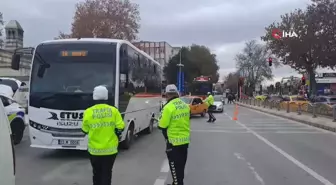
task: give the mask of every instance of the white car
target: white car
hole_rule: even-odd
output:
[[[13,141],[15,145],[20,143],[23,137],[24,131],[26,126],[25,123],[25,109],[20,105],[12,98],[12,94],[9,90],[5,85],[0,85],[0,98],[3,105],[10,124],[10,126],[12,133]]]
[[[28,87],[25,82],[20,81],[14,78],[12,78],[0,77],[0,86],[4,86],[5,85],[11,87],[13,94],[11,97],[13,97],[14,100],[21,105],[25,107],[27,107],[28,100],[27,95],[28,97],[28,91],[29,91]],[[0,91],[2,92],[2,88]]]
[[[1,184],[8,185],[15,185],[15,156],[14,149],[11,138],[11,131],[9,127],[9,123],[8,119],[6,115],[6,112],[3,105],[0,100],[0,144],[1,148],[0,153],[0,174]]]
[[[224,102],[225,100],[223,96],[219,95],[215,95],[214,98],[214,104],[212,105],[216,106],[216,109],[212,110],[215,112],[224,112]]]

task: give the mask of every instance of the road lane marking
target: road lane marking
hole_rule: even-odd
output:
[[[165,159],[163,163],[161,168],[161,172],[166,173],[170,172],[169,171],[169,164],[168,159]]]
[[[156,179],[155,183],[153,184],[156,185],[165,185],[166,180],[164,179]]]
[[[159,177],[155,180],[154,185],[165,185],[165,183],[168,177],[170,170],[169,166],[169,162],[168,159],[165,159],[162,164],[161,167],[160,173],[160,177]]]
[[[261,176],[260,176],[250,162],[249,162],[244,158],[242,154],[238,153],[234,153],[234,154],[238,160],[240,160],[244,161],[255,177],[257,181],[259,181],[261,185],[265,185],[265,183]]]
[[[322,176],[305,165],[278,147],[265,138],[249,128],[244,124],[238,121],[235,122],[245,128],[249,131],[260,140],[262,141],[275,150],[289,160],[309,174],[320,182],[325,185],[335,185]],[[231,119],[233,118],[229,116]]]

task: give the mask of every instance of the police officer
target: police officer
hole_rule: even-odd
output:
[[[188,105],[182,101],[179,97],[179,93],[175,85],[171,84],[166,86],[166,96],[167,102],[164,106],[162,112],[161,117],[159,120],[159,128],[161,129],[165,139],[166,139],[166,151],[167,157],[169,161],[170,169],[173,178],[173,182],[171,185],[184,185],[184,172],[187,159],[189,142],[190,142],[190,109]]]
[[[98,86],[94,88],[93,95],[93,100],[97,101],[93,106],[85,110],[83,120],[82,129],[84,133],[88,134],[88,151],[90,155],[90,159],[93,170],[93,185],[111,185],[112,174],[112,170],[118,151],[119,138],[125,126],[121,115],[119,111],[114,107],[107,104],[106,100],[108,100],[108,89],[104,86]]]
[[[215,122],[216,120],[216,119],[213,114],[212,112],[214,108],[214,98],[210,92],[208,92],[207,95],[208,95],[206,99],[203,101],[207,104],[208,108],[208,112],[209,120],[206,122]]]

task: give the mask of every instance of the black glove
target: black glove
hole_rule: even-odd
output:
[[[115,128],[115,133],[120,141],[121,137],[123,131],[124,130],[120,129]]]
[[[172,151],[173,145],[171,143],[170,144],[168,140],[166,140],[166,152],[168,152]]]

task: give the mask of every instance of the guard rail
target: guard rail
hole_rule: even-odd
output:
[[[239,102],[245,104],[260,107],[272,109],[276,109],[279,111],[284,111],[288,113],[295,112],[299,115],[303,114],[307,114],[312,116],[314,118],[318,117],[318,116],[332,119],[334,123],[335,121],[336,123],[336,105],[331,105],[323,103],[300,102],[281,101],[257,100],[252,98],[248,98],[246,99],[240,99]]]

